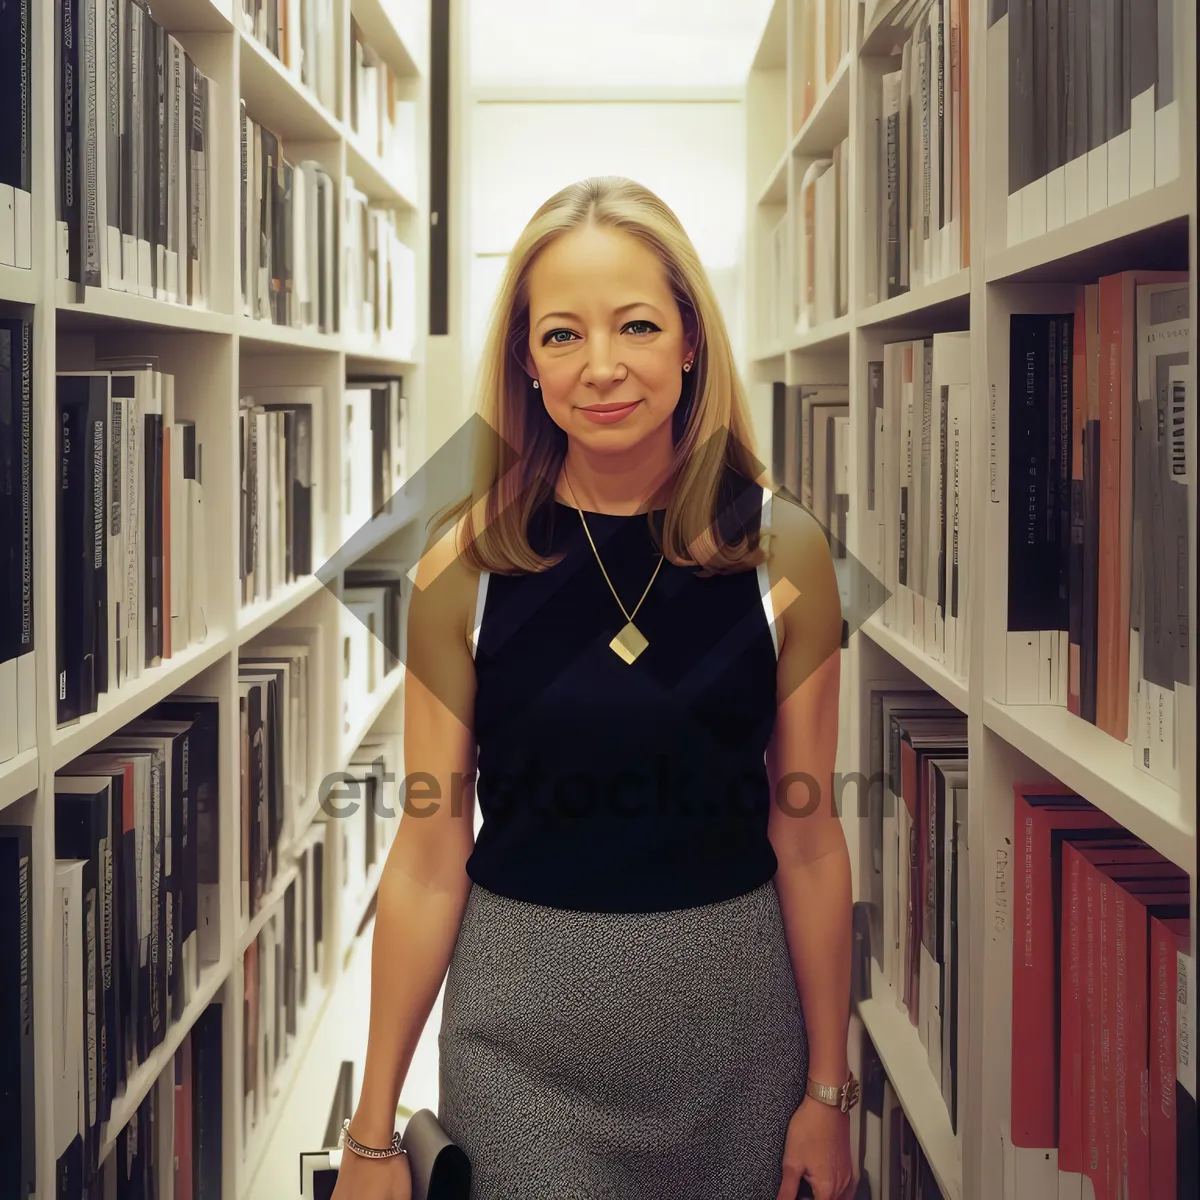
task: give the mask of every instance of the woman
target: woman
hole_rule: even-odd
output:
[[[858,1096],[847,1063],[851,910],[849,855],[829,795],[837,738],[841,606],[831,556],[817,523],[763,486],[741,386],[710,284],[676,216],[648,190],[621,178],[593,178],[562,190],[537,211],[510,257],[483,360],[481,414],[496,438],[478,451],[476,492],[447,513],[419,566],[411,605],[405,719],[406,811],[379,887],[368,1049],[361,1098],[348,1132],[364,1148],[389,1146],[401,1084],[444,977],[438,1119],[473,1162],[473,1200],[600,1198],[793,1200],[804,1178],[818,1200],[840,1200],[851,1185],[848,1109]],[[377,1160],[346,1153],[335,1200],[409,1200],[409,1173],[403,1157]],[[473,838],[476,790],[484,822]]]

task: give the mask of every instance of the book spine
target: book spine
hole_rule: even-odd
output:
[[[1058,1139],[1058,1166],[1060,1172],[1077,1175],[1083,1171],[1081,1112],[1082,1043],[1080,1021],[1082,946],[1081,925],[1081,858],[1072,845],[1063,846],[1061,954],[1059,1078]]]
[[[1123,351],[1123,293],[1125,286],[1122,276],[1109,276],[1099,282],[1100,392],[1100,472],[1099,551],[1100,571],[1097,622],[1098,663],[1096,724],[1122,742],[1127,732],[1128,713],[1129,595],[1127,567],[1123,570],[1121,561],[1129,545],[1128,535],[1122,538],[1126,500],[1123,461],[1132,440],[1132,403],[1126,404],[1124,372],[1130,363]]]
[[[162,466],[162,414],[149,413],[144,416],[144,456],[145,469],[143,506],[144,510],[144,571],[146,599],[144,627],[145,635],[144,651],[147,665],[154,666],[161,660],[162,644]]]
[[[82,203],[80,195],[81,169],[79,126],[80,117],[79,38],[79,0],[60,0],[60,75],[61,93],[59,97],[61,151],[60,170],[59,220],[65,226],[67,279],[78,284],[82,280]]]
[[[1100,1062],[1099,999],[1101,967],[1098,950],[1100,935],[1099,906],[1099,885],[1097,874],[1090,864],[1081,865],[1084,914],[1083,920],[1084,974],[1081,990],[1080,1016],[1082,1037],[1081,1075],[1083,1160],[1085,1177],[1091,1182],[1093,1193],[1098,1196],[1105,1194],[1102,1133],[1100,1117]]]
[[[1142,904],[1131,900],[1125,932],[1126,966],[1124,977],[1124,1003],[1126,1047],[1123,1144],[1126,1167],[1127,1193],[1131,1200],[1150,1200],[1149,1092],[1149,954],[1147,916]]]
[[[105,206],[106,226],[102,233],[108,240],[107,251],[108,285],[124,289],[120,237],[121,205],[121,114],[123,101],[120,87],[121,51],[121,11],[119,0],[105,0],[105,30],[104,79],[106,98],[104,140],[106,193]]]
[[[1084,550],[1086,528],[1084,448],[1087,419],[1087,383],[1086,318],[1084,290],[1080,288],[1072,330],[1071,416],[1069,448],[1069,518],[1070,522],[1068,598],[1069,654],[1068,709],[1076,715],[1081,715],[1083,620]]]
[[[88,444],[88,512],[89,518],[87,568],[92,574],[91,639],[93,694],[109,690],[108,642],[107,637],[108,615],[107,557],[108,551],[108,501],[107,468],[108,376],[93,376],[89,378]]]
[[[85,440],[86,394],[81,398],[80,378],[58,377],[58,455],[56,519],[56,618],[57,718],[60,725],[76,720],[83,712],[83,632],[88,604],[85,590],[91,573],[84,571],[83,521],[86,510],[83,460]]]
[[[85,286],[99,287],[102,283],[102,239],[105,235],[100,206],[99,170],[100,156],[104,152],[103,133],[100,127],[98,104],[102,94],[103,60],[100,23],[104,0],[80,0],[79,19],[80,25],[75,31],[76,38],[81,44],[81,63],[76,82],[81,88],[79,100],[79,133],[82,143],[82,281]]]
[[[1048,488],[1051,439],[1046,436],[1050,421],[1050,384],[1054,376],[1049,364],[1052,355],[1049,318],[1042,316],[1013,315],[1010,330],[1010,361],[1009,500],[1008,631],[1038,631],[1052,628],[1057,595],[1056,563],[1047,563],[1050,494]]]

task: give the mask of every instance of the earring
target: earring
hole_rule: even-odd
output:
[[[692,364],[692,360],[689,359],[683,363],[683,367],[682,368],[684,372],[689,372],[691,368]]]
[[[540,390],[540,385],[539,380],[535,379],[532,381],[532,385],[535,390]]]

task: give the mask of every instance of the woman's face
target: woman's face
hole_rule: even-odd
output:
[[[625,450],[668,423],[680,398],[683,364],[689,356],[682,319],[662,265],[653,251],[627,232],[609,227],[583,226],[555,240],[536,258],[529,275],[530,330],[527,368],[538,384],[548,415],[567,433],[591,449],[609,452]]]

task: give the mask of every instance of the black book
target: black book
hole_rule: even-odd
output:
[[[196,932],[201,964],[211,960],[204,947],[215,944],[216,952],[211,961],[219,956],[219,909],[218,902],[220,841],[219,777],[220,759],[219,705],[215,697],[176,696],[149,709],[149,716],[166,720],[193,722],[185,753],[186,783],[191,799],[192,820],[189,826],[190,839],[185,852],[185,878],[192,882],[185,892],[183,923],[185,940]]]
[[[1058,563],[1057,578],[1059,607],[1057,628],[1070,629],[1071,605],[1070,585],[1073,536],[1071,459],[1072,433],[1073,429],[1074,315],[1063,315],[1057,318],[1057,367],[1054,401],[1056,405],[1055,476],[1054,486],[1055,508],[1058,524],[1057,535]]]
[[[1008,631],[1039,631],[1067,628],[1059,594],[1059,528],[1055,494],[1058,411],[1057,395],[1058,317],[1042,315],[1012,315],[1010,330],[1010,378]]]
[[[78,1133],[56,1161],[56,1200],[74,1200],[85,1195],[85,1172],[86,1152],[82,1135]]]
[[[80,73],[80,52],[82,31],[80,27],[80,0],[60,0],[56,10],[58,19],[59,91],[57,99],[59,150],[57,211],[60,225],[66,228],[67,278],[75,283],[82,283],[82,145],[80,133],[82,91]]]
[[[94,1165],[100,1123],[107,1120],[114,1088],[115,1056],[111,1053],[108,1037],[109,1024],[106,1005],[112,1005],[113,893],[112,861],[109,852],[112,840],[111,778],[107,777],[59,775],[55,780],[55,858],[84,860],[83,885],[85,909],[91,912],[93,924],[84,940],[85,1044],[84,1115],[89,1166]]]
[[[372,515],[380,513],[391,498],[390,477],[390,426],[388,396],[387,390],[376,387],[371,390],[371,408],[370,419],[372,438]]]
[[[285,1031],[287,1035],[294,1036],[297,1030],[296,1018],[297,1012],[298,955],[296,941],[296,907],[298,890],[294,881],[286,889],[284,901],[284,942],[283,946],[284,968],[284,995]]]
[[[771,453],[771,474],[777,485],[782,483],[784,478],[786,451],[786,384],[775,380],[772,384],[772,430]]]
[[[191,894],[192,931],[194,931],[195,897],[194,875],[189,875],[190,837],[194,820],[194,802],[190,787],[191,722],[187,720],[170,720],[147,716],[136,720],[125,728],[130,735],[162,739],[169,748],[169,756],[163,765],[170,778],[164,781],[164,791],[169,792],[171,833],[169,845],[164,847],[164,862],[169,858],[170,872],[164,871],[164,880],[170,900],[166,910],[169,916],[165,932],[168,939],[166,990],[172,1022],[181,1018],[188,992],[184,984],[184,948],[188,933],[185,922]]]
[[[136,995],[136,1019],[133,1030],[133,1045],[126,1043],[126,1056],[143,1063],[166,1034],[165,1005],[167,985],[165,835],[165,810],[166,788],[162,748],[153,737],[117,735],[101,744],[100,751],[133,763],[141,761],[146,782],[145,808],[139,813],[137,794],[127,808],[122,827],[122,861],[129,866],[122,884],[122,903],[128,905],[130,892],[135,897],[133,910],[125,916],[132,923],[137,951],[130,966],[131,995]],[[141,907],[149,913],[148,928],[138,921]],[[136,992],[131,982],[136,978]]]
[[[307,404],[268,404],[260,406],[267,411],[281,411],[285,413],[287,512],[287,536],[286,557],[291,578],[298,578],[312,573],[312,406]]]
[[[9,1116],[0,1126],[0,1194],[13,1200],[26,1200],[36,1189],[36,1108],[34,1090],[34,1036],[35,1014],[33,987],[34,968],[32,827],[19,825],[0,825],[0,1095],[5,1097],[4,1107]]]
[[[106,600],[106,573],[104,428],[107,418],[107,379],[100,375],[57,376],[59,465],[56,509],[58,722],[64,724],[96,710],[98,686],[97,642],[108,640],[97,632],[98,603]],[[97,595],[97,581],[105,578],[105,590]],[[93,455],[99,441],[99,462]]]
[[[163,419],[161,414],[144,414],[144,463],[145,467],[144,528],[146,597],[145,602],[145,653],[148,666],[159,665],[163,650],[163,533],[162,487],[163,483]]]
[[[264,890],[267,854],[266,788],[263,777],[265,732],[263,728],[263,710],[262,689],[260,685],[249,684],[246,692],[248,745],[242,747],[248,765],[250,814],[250,914],[258,913]]]
[[[141,1104],[129,1123],[118,1135],[116,1151],[117,1200],[154,1200],[158,1193],[156,1170],[157,1157],[154,1103],[156,1094],[152,1091]]]
[[[32,52],[30,17],[30,0],[5,0],[0,5],[0,112],[5,113],[0,125],[0,182],[28,195],[31,189],[31,160],[30,127],[31,99],[30,75]],[[20,244],[32,231],[22,228],[23,222],[18,216],[15,230],[17,263],[29,266],[30,244]],[[17,208],[28,207],[28,198],[17,198]]]
[[[20,427],[15,399],[15,381],[13,367],[13,321],[0,321],[0,664],[16,657],[21,581],[20,490],[21,486]]]
[[[193,1120],[193,1200],[222,1200],[222,1119],[223,1115],[222,1050],[222,1006],[214,1002],[200,1015],[192,1031],[194,1101],[192,1106]]]
[[[107,862],[103,859],[102,900],[103,955],[104,1043],[108,1066],[106,1080],[108,1093],[100,1117],[107,1121],[111,1104],[125,1080],[128,1058],[134,1044],[131,1034],[131,1015],[136,977],[129,954],[131,946],[136,957],[136,909],[127,912],[127,906],[136,904],[136,884],[134,862],[125,847],[125,814],[127,805],[132,806],[132,774],[126,775],[127,767],[108,754],[95,753],[82,756],[61,770],[57,778],[78,775],[104,779],[108,789]]]
[[[312,848],[313,928],[314,962],[313,967],[314,971],[319,970],[323,957],[322,950],[323,944],[325,895],[324,888],[324,843],[315,841]]]
[[[32,325],[22,319],[0,317],[0,532],[0,663],[24,656],[34,649],[33,583],[32,412]]]

